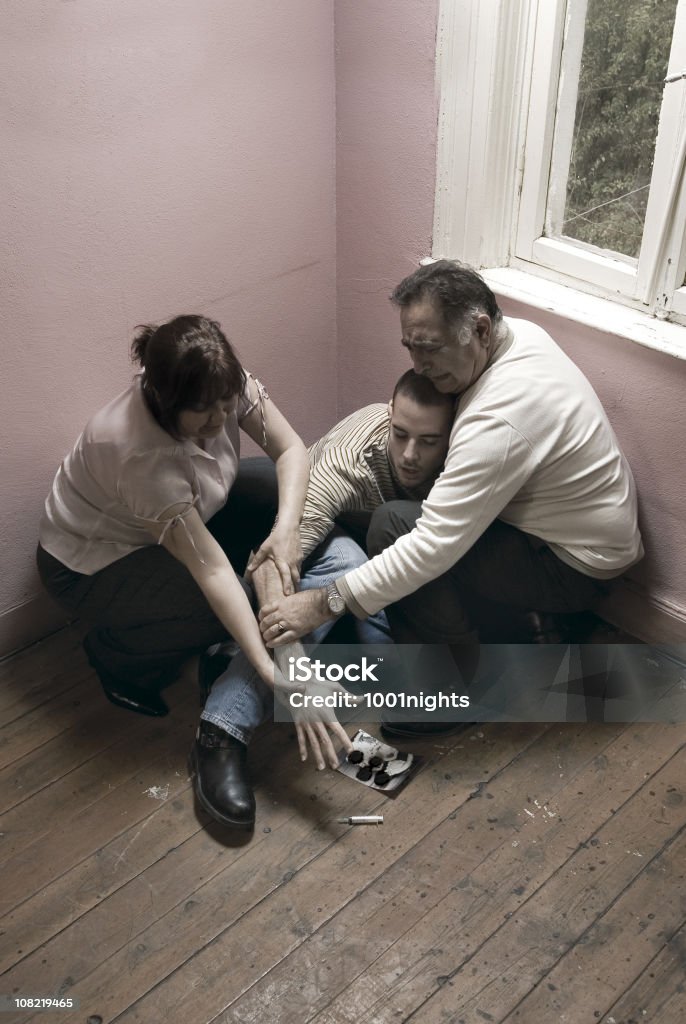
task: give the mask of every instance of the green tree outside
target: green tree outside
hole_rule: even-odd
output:
[[[639,256],[662,97],[676,10],[676,0],[589,0],[564,219],[563,235],[632,257]]]

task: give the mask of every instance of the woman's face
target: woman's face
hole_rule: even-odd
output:
[[[215,438],[222,432],[227,418],[236,409],[237,395],[225,398],[219,399],[211,404],[198,404],[183,410],[179,413],[177,426],[179,435],[184,438],[199,441]]]

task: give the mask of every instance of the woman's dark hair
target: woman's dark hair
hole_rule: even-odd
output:
[[[132,357],[143,369],[143,391],[149,407],[159,424],[173,436],[178,438],[178,417],[182,410],[199,406],[209,406],[219,399],[234,397],[244,389],[246,377],[233,349],[217,322],[198,315],[181,315],[159,326],[139,325],[131,349]]]

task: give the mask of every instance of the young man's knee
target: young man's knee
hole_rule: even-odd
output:
[[[327,554],[333,564],[337,575],[343,574],[359,567],[369,560],[365,551],[350,537],[339,531],[335,531],[331,538]]]
[[[370,558],[374,556],[393,544],[398,538],[412,530],[421,512],[421,503],[412,501],[398,500],[384,503],[377,508],[372,515],[367,535],[367,547]]]
[[[335,528],[326,540],[321,543],[304,562],[303,567],[301,585],[304,590],[321,585],[321,580],[328,577],[335,578],[361,566],[368,560],[366,553],[355,541],[338,528]]]

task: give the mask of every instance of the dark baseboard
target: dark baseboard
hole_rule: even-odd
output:
[[[680,660],[680,652],[671,649],[671,645],[686,644],[686,610],[648,595],[630,581],[621,580],[597,610],[599,615],[614,626],[648,644],[667,648],[671,657]],[[67,618],[45,594],[39,594],[23,604],[0,613],[0,657],[5,657],[32,644],[67,625]],[[686,659],[686,646],[683,653]]]
[[[68,623],[65,615],[45,594],[39,594],[23,604],[9,609],[0,614],[0,657],[5,657],[32,644],[64,627]]]
[[[596,610],[600,616],[610,623],[646,643],[658,646],[677,644],[686,644],[686,609],[655,597],[645,592],[630,580],[619,580],[611,593]]]

